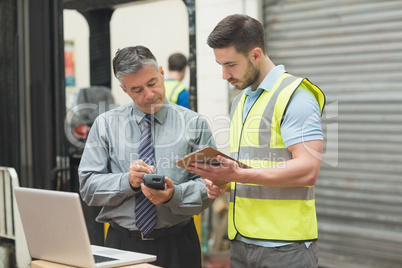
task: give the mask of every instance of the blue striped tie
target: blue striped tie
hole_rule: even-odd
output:
[[[136,224],[140,231],[145,235],[149,234],[156,226],[156,206],[143,195],[142,191],[136,194],[136,200],[135,212],[136,218]],[[149,165],[153,165],[154,147],[153,149],[152,141],[151,122],[150,115],[146,115],[143,122],[144,126],[143,130],[142,130],[139,148],[139,159],[142,159],[145,163]]]

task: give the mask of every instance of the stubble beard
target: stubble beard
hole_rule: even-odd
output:
[[[244,75],[242,80],[245,81],[240,84],[234,86],[239,90],[243,90],[253,84],[258,80],[259,76],[259,70],[253,66],[251,62],[249,60],[248,64],[245,75]]]

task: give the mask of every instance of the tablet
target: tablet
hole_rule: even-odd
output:
[[[194,162],[201,163],[205,163],[213,165],[220,165],[219,161],[215,158],[219,155],[237,162],[241,168],[252,168],[247,165],[211,147],[206,147],[202,149],[189,154],[175,163],[176,165],[185,169],[190,163]]]

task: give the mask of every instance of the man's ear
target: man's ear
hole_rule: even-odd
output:
[[[122,88],[125,93],[127,93],[127,92],[124,86],[120,84],[119,86]]]
[[[159,70],[162,76],[164,77],[164,71],[162,66],[159,66]]]
[[[256,47],[250,51],[250,55],[249,55],[252,61],[256,62],[257,63],[261,60],[263,53],[261,49],[262,48]]]

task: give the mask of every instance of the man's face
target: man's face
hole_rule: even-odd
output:
[[[241,90],[253,85],[257,81],[259,76],[259,70],[254,65],[250,58],[246,57],[242,54],[237,52],[233,46],[225,48],[215,48],[214,50],[215,58],[218,64],[222,65],[222,78],[230,83],[237,88]],[[259,85],[255,85],[256,88]]]
[[[164,73],[162,67],[158,67],[160,72],[153,66],[149,65],[140,70],[139,72],[123,76],[123,85],[119,85],[130,97],[134,102],[137,108],[138,108],[145,113],[152,114],[159,111],[164,102],[165,98]]]

